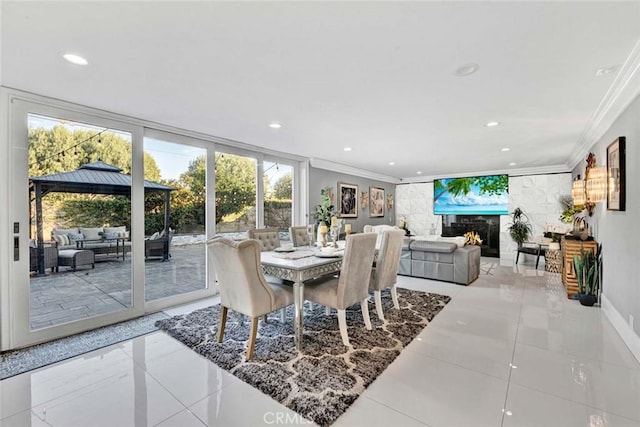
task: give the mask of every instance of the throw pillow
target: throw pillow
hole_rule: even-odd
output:
[[[149,240],[155,240],[159,238],[159,234],[160,233],[156,232],[150,236]]]
[[[69,244],[75,244],[76,241],[82,240],[84,239],[84,235],[81,233],[68,233],[67,235],[69,239]]]
[[[104,238],[109,240],[113,240],[119,237],[118,233],[116,232],[111,233],[107,232],[104,233]]]
[[[70,244],[69,237],[65,234],[57,234],[59,235],[54,235],[52,236],[54,240],[58,245],[59,246],[66,246]]]

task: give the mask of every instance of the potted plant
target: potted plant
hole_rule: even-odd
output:
[[[531,226],[529,222],[528,218],[524,212],[518,207],[512,213],[512,221],[509,225],[508,228],[510,235],[515,242],[520,246],[527,241],[532,230]]]
[[[591,251],[585,251],[582,246],[580,255],[576,254],[573,259],[574,268],[578,285],[578,298],[581,304],[587,306],[592,306],[597,300],[597,295],[600,283],[601,260],[602,252],[602,245],[599,243],[595,253]]]
[[[574,216],[584,210],[584,207],[581,205],[574,205],[572,197],[569,195],[560,196],[560,203],[563,208],[563,210],[560,216],[561,221],[566,224],[572,224],[574,220]]]
[[[321,203],[315,206],[315,210],[312,214],[315,219],[319,222],[321,222],[328,226],[331,222],[331,218],[336,215],[329,193],[330,187],[327,187],[321,191]]]

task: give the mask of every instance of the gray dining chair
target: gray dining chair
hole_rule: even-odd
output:
[[[220,344],[223,340],[228,308],[250,317],[252,321],[246,357],[247,361],[253,357],[259,318],[271,312],[291,305],[294,301],[292,287],[268,282],[263,275],[260,260],[260,246],[257,240],[250,239],[237,242],[217,237],[207,241],[209,261],[215,268],[220,289],[221,305],[220,323],[217,336],[217,340]]]
[[[347,330],[346,319],[346,308],[359,302],[366,328],[372,330],[368,308],[368,292],[375,249],[376,235],[372,233],[350,235],[346,236],[346,245],[341,269],[339,277],[322,277],[305,285],[304,295],[307,300],[337,309],[339,328],[344,346],[350,346]]]
[[[293,226],[289,228],[289,232],[291,241],[294,247],[307,246],[312,245],[310,244],[314,243],[309,241],[309,236],[307,232],[307,226]]]
[[[369,288],[374,292],[376,311],[379,319],[385,321],[382,308],[381,293],[382,289],[390,288],[391,295],[393,303],[395,309],[399,309],[399,305],[396,287],[397,279],[397,275],[402,247],[405,236],[404,230],[398,229],[390,229],[382,232],[382,238],[375,265],[372,271]]]
[[[264,228],[260,229],[251,229],[247,231],[249,239],[254,239],[258,241],[260,245],[260,250],[263,252],[268,251],[272,251],[276,248],[280,247],[279,233],[277,228]]]

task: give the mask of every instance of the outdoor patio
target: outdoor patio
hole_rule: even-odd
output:
[[[96,262],[94,270],[90,265],[80,267],[74,272],[68,267],[60,267],[58,272],[51,273],[48,269],[46,276],[32,276],[30,282],[30,323],[32,330],[117,311],[131,306],[131,256],[129,252],[124,261],[112,259]],[[165,261],[150,259],[145,262],[145,301],[151,301],[170,296],[186,293],[205,288],[205,243],[197,243],[179,246],[171,246],[170,252],[171,256],[170,261]]]

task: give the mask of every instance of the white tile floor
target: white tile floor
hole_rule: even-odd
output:
[[[338,426],[590,426],[640,426],[640,366],[598,308],[587,308],[566,299],[559,277],[528,266],[506,267],[494,265],[489,271],[484,263],[485,273],[469,287],[400,276],[399,286],[451,295],[454,299],[334,425]],[[206,360],[160,331],[0,382],[0,426],[127,426],[131,425],[200,426],[310,425],[306,420]],[[167,311],[173,315],[211,304],[210,300]]]

